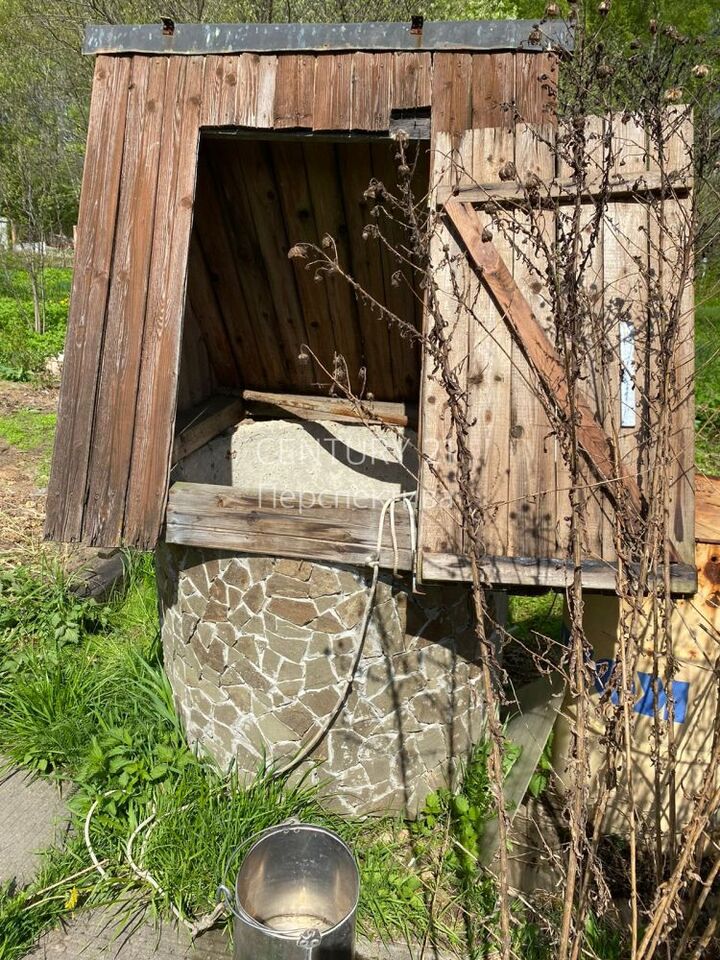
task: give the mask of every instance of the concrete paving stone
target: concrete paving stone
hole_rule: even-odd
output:
[[[146,921],[125,929],[123,922],[110,907],[79,916],[64,928],[56,928],[44,936],[38,946],[26,955],[27,960],[232,960],[233,952],[228,931],[215,929],[202,934],[193,944],[186,929],[171,925],[155,926]],[[402,944],[385,944],[360,937],[357,943],[356,960],[418,960],[421,954],[421,947]],[[436,953],[429,947],[425,951],[425,960],[458,960],[455,955]]]
[[[26,885],[38,870],[40,863],[39,852],[55,844],[67,828],[68,816],[66,804],[68,793],[62,794],[58,787],[42,780],[32,779],[22,771],[12,770],[0,775],[0,814],[2,818],[2,828],[0,832],[0,885],[14,881],[18,887]]]
[[[110,907],[78,915],[71,923],[48,932],[34,949],[26,955],[29,960],[120,960],[202,960],[226,960],[233,957],[226,932],[220,930],[209,931],[192,943],[188,931],[172,925],[156,926],[148,922],[133,923],[129,925]]]

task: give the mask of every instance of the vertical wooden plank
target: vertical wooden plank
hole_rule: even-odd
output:
[[[100,56],[96,59],[78,224],[78,234],[62,386],[60,394],[55,448],[48,492],[45,535],[51,539],[74,541],[81,537],[96,388],[103,337],[105,312],[116,222],[125,132],[130,58]]]
[[[605,309],[604,250],[604,222],[594,226],[596,207],[586,203],[581,210],[581,257],[588,260],[582,289],[586,298],[587,326],[581,331],[583,358],[581,375],[595,414],[609,436],[613,436],[612,405],[608,396],[608,385],[617,378],[617,356],[606,348],[611,341],[616,326]],[[602,485],[598,484],[596,477],[584,463],[581,470],[586,488],[586,505],[585,518],[586,538],[583,548],[588,558],[614,562],[616,558],[614,540],[614,508]],[[585,152],[588,180],[600,180],[606,168],[605,117],[589,115],[586,119],[585,138]],[[557,547],[559,556],[566,555],[569,536],[569,525],[565,519],[570,516],[570,479],[567,467],[558,455],[556,478]],[[563,206],[557,209],[558,242],[567,242],[573,227],[573,206]],[[572,175],[570,167],[560,160],[558,174],[561,179],[569,179]],[[593,234],[597,234],[595,246],[588,257]]]
[[[420,327],[422,322],[421,312],[418,323],[418,305],[422,306],[422,298],[418,297],[417,280],[408,264],[392,254],[385,244],[369,239],[370,256],[378,261],[381,269],[383,286],[382,301],[394,314],[408,323]],[[399,400],[412,398],[417,395],[419,350],[410,338],[403,336],[397,325],[393,325],[388,331],[388,343],[385,364],[391,374],[393,398]],[[371,144],[370,149],[372,176],[383,183],[389,192],[398,195],[398,161],[396,146],[392,141],[380,140]],[[377,222],[388,242],[394,250],[402,251],[409,239],[401,224],[397,223],[391,211],[390,217],[381,216]],[[415,195],[418,201],[427,193],[427,168],[416,168]]]
[[[644,452],[648,439],[647,406],[644,385],[637,380],[647,359],[647,322],[648,292],[645,274],[648,262],[648,214],[645,204],[630,200],[608,204],[604,225],[604,267],[607,344],[610,359],[607,366],[607,406],[612,435],[617,437],[619,458],[630,475],[636,478],[642,490],[645,484],[642,474],[646,467]],[[610,117],[613,158],[612,174],[627,177],[647,170],[646,134],[633,120],[614,115]],[[630,403],[623,401],[622,392],[623,377],[629,382]]]
[[[458,53],[444,53],[435,55],[434,64],[432,100],[433,114],[433,125],[436,132],[448,133],[453,141],[462,136],[472,125],[472,70],[473,58],[470,54]]]
[[[678,195],[666,185],[666,196],[657,198],[649,205],[650,263],[663,304],[662,319],[670,321],[674,307],[678,308],[675,352],[672,365],[674,387],[671,403],[670,443],[672,460],[670,486],[670,533],[681,561],[691,562],[694,554],[695,508],[694,485],[695,433],[694,386],[694,307],[692,247],[693,225],[692,197]],[[668,108],[663,130],[664,174],[678,185],[687,184],[693,175],[692,154],[693,134],[691,114],[686,106]],[[657,172],[660,168],[657,145],[650,142],[649,169]],[[657,329],[652,331],[653,342],[659,351],[668,335]],[[651,317],[658,323],[657,311],[651,311]]]
[[[515,54],[516,74],[517,78],[516,99],[517,114],[522,123],[538,128],[555,128],[557,124],[556,109],[558,56],[552,52],[530,53],[519,51]]]
[[[308,141],[304,145],[304,155],[308,178],[309,191],[318,235],[322,239],[326,234],[335,239],[341,264],[351,263],[347,239],[345,210],[339,184],[341,178],[335,148],[332,144]],[[367,362],[363,334],[358,321],[358,312],[355,294],[343,278],[331,274],[323,282],[326,292],[337,352],[345,358],[352,387],[357,391],[360,387],[359,371]]]
[[[279,202],[287,232],[290,246],[304,242],[316,245],[320,243],[308,181],[303,144],[299,139],[295,141],[279,141],[273,144],[272,157]],[[332,369],[333,355],[336,346],[332,332],[333,324],[330,316],[325,283],[316,283],[313,273],[306,269],[306,260],[293,258],[291,264],[300,298],[304,316],[308,347],[328,369]],[[322,382],[326,379],[317,371],[317,381]]]
[[[508,547],[510,555],[533,557],[552,557],[557,553],[555,501],[556,444],[544,407],[538,395],[541,388],[518,345],[512,340],[511,351]],[[554,177],[553,126],[548,112],[543,110],[547,95],[548,71],[552,65],[547,56],[534,54],[517,54],[515,58],[515,94],[516,110],[514,163],[519,180],[524,184],[537,177],[540,193]],[[545,281],[547,261],[542,244],[554,250],[555,218],[552,211],[536,210],[526,212],[520,209],[515,212],[513,271],[515,279],[544,330],[554,339],[549,292]]]
[[[186,310],[190,311],[193,319],[203,334],[215,379],[220,386],[227,388],[242,388],[243,384],[237,354],[248,351],[238,350],[237,340],[230,336],[226,327],[223,312],[215,293],[201,246],[196,222],[192,234],[188,258],[187,299]],[[186,352],[184,333],[182,351]],[[257,352],[257,348],[253,343],[253,352]],[[201,196],[198,190],[197,197]]]
[[[214,167],[209,161],[209,156],[218,146],[217,142],[207,141],[201,147],[196,193],[194,239],[190,247],[190,293],[195,297],[196,287],[202,285],[202,301],[211,318],[216,312],[230,344],[231,351],[239,371],[252,369],[255,379],[252,383],[243,378],[243,386],[266,387],[272,384],[276,366],[268,373],[267,360],[260,352],[257,337],[262,317],[257,300],[246,297],[245,284],[241,280],[238,261],[243,257],[244,248],[235,237],[231,212],[219,191]],[[202,316],[200,304],[194,298],[193,305],[199,316]],[[247,265],[244,270],[244,279],[251,275],[251,269]],[[242,231],[242,240],[247,241],[246,231]]]
[[[249,79],[246,75],[247,65],[244,59],[246,55],[226,55],[221,58],[222,68],[222,82],[216,122],[217,126],[234,126],[239,124],[239,113],[244,110],[247,101],[248,93],[247,88]]]
[[[255,128],[271,128],[274,123],[274,107],[277,61],[277,57],[273,55],[260,55],[253,53],[243,53],[238,56],[228,57],[224,79],[225,85],[220,107],[220,123],[228,125]]]
[[[432,58],[430,53],[398,53],[392,54],[392,73],[391,104],[393,109],[410,109],[430,106],[431,101]]]
[[[293,128],[300,126],[298,122],[298,58],[293,54],[283,54],[278,57],[276,79],[274,109],[274,125],[276,129]]]
[[[483,284],[477,281],[472,319],[468,333],[469,352],[468,371],[470,418],[477,424],[473,438],[473,448],[477,450],[476,484],[478,496],[487,506],[484,540],[487,554],[504,556],[508,554],[510,510],[510,459],[512,355],[513,343],[508,328]],[[515,65],[513,53],[473,57],[473,156],[472,179],[478,183],[498,181],[500,168],[515,160],[514,147]],[[484,225],[492,231],[495,244],[509,264],[513,259],[512,240],[502,226],[494,223],[491,215],[483,214]],[[504,222],[509,226],[507,214]]]
[[[352,73],[351,88],[352,92],[351,115],[351,129],[361,131],[380,131],[389,129],[392,68],[392,53],[369,53],[359,52],[352,54]]]
[[[258,68],[257,97],[254,126],[258,128],[273,128],[275,119],[274,107],[278,57],[273,55],[264,55],[259,58]]]
[[[457,505],[457,448],[445,389],[429,355],[425,352],[422,358],[422,371],[419,420],[420,426],[419,444],[422,455],[419,490],[418,571],[422,578],[422,553],[444,553],[458,555],[463,552],[463,534],[462,515]],[[446,335],[452,339],[451,361],[463,386],[467,374],[456,357],[460,349],[461,333],[467,330],[467,323],[458,299],[453,292],[452,268],[463,255],[454,239],[443,224],[438,223],[430,239],[430,258],[434,266],[433,279],[437,312],[446,324]],[[425,334],[430,335],[436,318],[426,310],[425,319]]]
[[[583,253],[588,252],[593,230],[597,229],[597,243],[587,262],[584,290],[588,300],[590,328],[584,332],[585,364],[583,368],[583,375],[598,418],[608,433],[612,436],[612,424],[608,412],[608,400],[605,390],[607,379],[605,372],[607,356],[606,341],[608,317],[605,308],[604,246],[605,240],[605,225],[603,221],[594,228],[595,207],[589,204],[583,211]],[[586,521],[587,537],[586,551],[589,557],[614,562],[616,558],[614,537],[615,517],[612,503],[592,474],[588,472],[589,491],[587,499],[588,508]],[[586,151],[589,157],[588,176],[598,176],[604,169],[604,140],[605,122],[603,116],[587,117],[586,126]],[[569,499],[560,500],[559,518],[570,513]],[[569,477],[561,486],[568,487]]]
[[[186,304],[183,322],[183,331],[180,364],[177,411],[179,413],[189,409],[204,401],[217,392],[218,385],[209,358],[204,336],[189,299]]]
[[[311,55],[289,54],[280,54],[278,58],[275,90],[274,117],[274,125],[276,129],[291,128],[312,128],[315,72],[315,57]]]
[[[178,58],[142,57],[133,57],[114,256],[112,262],[105,339],[98,387],[88,483],[86,516],[83,525],[83,538],[88,542],[107,545],[120,543],[137,401],[137,393],[153,235],[154,215],[164,111],[168,102],[181,111],[185,63]]]
[[[371,221],[370,210],[372,202],[364,196],[374,172],[370,144],[359,142],[336,145],[340,168],[344,173],[340,180],[347,221],[349,248],[352,252],[352,274],[366,291],[389,309],[394,309],[387,300],[383,274],[383,246],[381,242],[370,238],[362,240],[364,228]],[[398,399],[395,388],[389,332],[386,319],[358,301],[359,319],[365,333],[364,339],[367,365],[367,388],[377,399],[390,400]]]
[[[351,114],[350,127],[355,130],[370,130],[374,129],[372,121],[373,111],[373,103],[372,74],[374,54],[363,52],[358,52],[351,55],[352,68],[351,83]]]
[[[126,507],[124,535],[125,541],[147,549],[156,542],[163,517],[167,492],[175,416],[180,343],[197,164],[200,113],[205,65],[204,57],[187,57],[184,99],[181,110],[174,104],[167,104],[161,151],[160,175],[158,180],[155,223],[137,407],[142,413],[136,421]]]
[[[224,56],[210,55],[205,58],[205,66],[200,121],[200,126],[217,126],[220,122],[220,105],[223,88],[224,68]]]
[[[453,500],[457,495],[457,447],[444,386],[440,383],[431,358],[426,353],[422,358],[420,425],[420,450],[432,463],[432,468],[423,458],[419,500],[419,552],[462,554],[463,550],[462,518]],[[472,56],[464,54],[436,54],[433,61],[431,168],[430,194],[433,198],[437,187],[461,183],[469,177],[473,162],[473,136],[468,132],[472,119]],[[446,324],[445,333],[449,340],[449,362],[462,390],[468,383],[468,312],[465,300],[471,293],[467,259],[443,219],[439,218],[435,223],[431,239],[430,254],[434,275],[436,307]],[[425,332],[430,334],[435,318],[426,311]]]
[[[202,175],[198,183],[197,211],[199,235],[207,266],[211,273],[217,296],[245,383],[259,389],[281,385],[288,389],[292,383],[289,373],[290,359],[281,347],[282,335],[275,313],[265,268],[247,201],[247,193],[243,179],[242,155],[248,142],[235,143],[229,140],[216,139],[204,145],[201,155]]]
[[[242,167],[230,158],[225,168],[232,178],[236,196],[242,196],[244,209],[250,212],[246,227],[253,230],[259,258],[264,266],[267,287],[271,297],[276,329],[260,331],[266,333],[261,342],[269,353],[280,352],[286,363],[288,381],[305,391],[311,392],[312,384],[317,381],[313,364],[300,361],[302,346],[308,339],[292,266],[288,258],[289,244],[273,171],[271,154],[268,146],[255,141],[242,142]]]
[[[588,301],[588,328],[582,333],[584,357],[582,372],[585,387],[599,421],[611,435],[612,426],[608,417],[605,368],[606,356],[605,342],[606,320],[604,305],[604,223],[598,226],[597,245],[588,259],[584,283],[584,291]],[[612,503],[591,472],[587,471],[586,510],[586,542],[583,547],[589,559],[601,559],[611,562],[616,559],[614,541],[614,509]],[[582,250],[587,253],[593,229],[594,206],[588,205],[582,210]],[[558,493],[558,517],[569,516],[570,507],[569,498]],[[569,486],[569,475],[566,468],[563,472],[563,482],[558,485],[561,491]],[[602,125],[602,118],[589,118],[598,125]],[[559,550],[565,546],[565,539],[558,542]]]
[[[347,130],[351,128],[352,116],[352,66],[353,54],[319,54],[315,61],[315,76],[314,85],[315,95],[313,113],[313,130]]]

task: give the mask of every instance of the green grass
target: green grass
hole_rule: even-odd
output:
[[[212,910],[218,883],[231,881],[234,852],[257,831],[291,817],[334,827],[355,850],[361,873],[360,928],[388,939],[433,936],[459,946],[466,934],[466,917],[473,915],[472,934],[479,943],[495,923],[493,884],[467,883],[470,864],[442,841],[444,836],[458,839],[472,855],[491,804],[482,747],[466,772],[464,788],[457,794],[443,793],[430,832],[411,834],[401,820],[340,818],[325,811],[316,786],[289,783],[262,769],[248,786],[191,751],[187,746],[161,662],[155,584],[150,557],[132,558],[129,588],[102,604],[72,597],[66,576],[54,563],[0,573],[0,756],[42,777],[73,782],[76,791],[71,801],[75,837],[81,837],[89,809],[96,802],[90,833],[95,854],[107,863],[108,878],[105,882],[93,871],[68,879],[91,864],[83,842],[52,853],[40,884],[58,883],[51,902],[32,907],[32,891],[0,894],[0,959],[19,958],[43,929],[87,903],[110,902],[129,896],[128,907],[142,906],[167,919],[173,907],[190,918]],[[143,866],[154,874],[164,892],[159,893],[135,878],[125,858],[125,845],[134,828],[154,809],[157,819],[144,839]],[[430,912],[427,905],[437,884],[443,909]]]
[[[14,255],[11,263],[0,264],[0,376],[14,380],[27,380],[42,370],[47,359],[60,353],[64,349],[72,274],[70,268],[48,267],[42,272],[45,295],[45,332],[40,334],[34,332],[34,309],[29,273],[23,266],[21,258]]]
[[[368,935],[393,940],[427,938],[472,959],[484,957],[498,934],[497,897],[494,881],[476,867],[486,821],[495,814],[487,769],[488,743],[477,744],[458,791],[442,790],[429,795],[417,821],[342,817],[327,812],[316,787],[271,776],[273,770],[260,770],[249,785],[188,749],[162,666],[153,564],[150,556],[129,557],[129,586],[103,603],[75,598],[59,565],[49,561],[0,573],[0,755],[41,777],[72,782],[75,792],[70,803],[74,826],[66,846],[49,852],[41,875],[25,891],[0,890],[0,960],[19,960],[44,930],[90,905],[123,903],[123,911],[149,910],[154,916],[169,920],[175,910],[193,920],[213,909],[218,883],[231,884],[238,850],[259,830],[290,818],[327,825],[339,832],[354,850],[361,874],[360,929]],[[530,960],[551,960],[557,932],[550,912],[517,903],[513,904],[515,949]],[[542,629],[555,617],[549,597],[513,599],[514,616],[525,630]],[[124,850],[130,834],[153,812],[156,818],[134,847],[161,888],[160,893],[131,872]],[[105,880],[94,870],[83,837],[84,825],[94,803],[90,832],[92,847],[108,873]],[[598,938],[614,945],[617,937],[598,922]],[[506,770],[518,753],[507,745]],[[615,947],[598,957],[615,960]]]
[[[696,462],[699,469],[712,475],[720,474],[720,297],[716,294],[717,303],[710,302],[698,307],[696,313]]]
[[[23,452],[31,452],[39,455],[39,464],[36,471],[35,481],[41,486],[47,483],[53,446],[57,418],[55,413],[46,413],[29,410],[23,410],[0,417],[0,440],[4,440],[10,445]]]
[[[23,410],[4,416],[0,416],[0,437],[20,450],[27,452],[51,446],[53,441],[57,416],[53,413],[45,413],[29,410]]]
[[[556,640],[560,639],[563,615],[563,603],[562,598],[557,592],[550,592],[540,595],[510,595],[509,600],[509,621],[514,637],[521,642],[526,643],[538,635]]]

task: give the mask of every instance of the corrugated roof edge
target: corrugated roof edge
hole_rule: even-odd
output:
[[[366,50],[371,51],[488,51],[511,50],[541,51],[551,49],[572,50],[572,30],[565,21],[555,20],[540,23],[530,20],[486,20],[482,21],[427,21],[420,30],[413,30],[410,23],[385,23],[381,22],[326,24],[174,24],[171,32],[161,24],[113,25],[90,25],[86,29],[83,53],[88,54],[177,54],[184,55],[225,54],[241,52],[272,53],[300,51],[321,52]]]

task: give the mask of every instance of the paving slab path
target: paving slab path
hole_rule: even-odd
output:
[[[45,781],[31,778],[24,771],[12,770],[0,775],[0,814],[2,821],[0,832],[0,885],[14,881],[18,888],[27,884],[37,872],[40,865],[38,852],[55,844],[67,827],[68,818],[66,804],[68,794],[62,795],[57,787]]]
[[[233,960],[232,947],[227,933],[220,929],[208,931],[192,943],[186,930],[170,925],[159,928],[148,923],[138,923],[131,929],[125,929],[116,911],[107,908],[80,915],[64,928],[56,928],[44,936],[38,946],[27,955],[27,960]],[[385,945],[360,938],[357,947],[356,960],[419,960],[420,948],[409,950],[405,944]],[[424,960],[458,960],[447,955],[439,957],[428,947]]]

